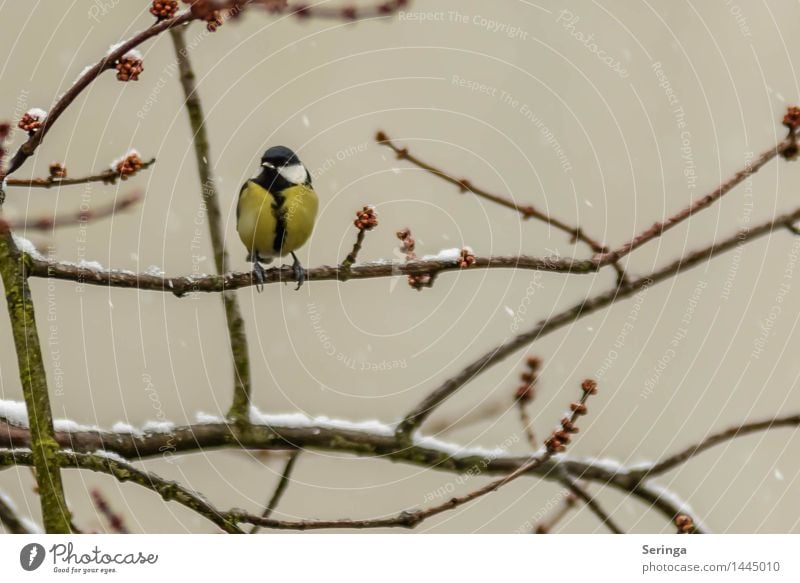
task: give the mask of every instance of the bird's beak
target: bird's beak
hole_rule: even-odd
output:
[[[275,166],[269,162],[265,162],[267,161],[261,163],[262,167],[270,168],[271,169],[275,169]]]

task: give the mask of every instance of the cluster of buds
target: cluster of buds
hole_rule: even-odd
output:
[[[153,0],[152,5],[150,9],[150,13],[157,18],[158,21],[166,20],[172,18],[177,12],[178,8],[178,4],[177,0]]]
[[[415,259],[415,240],[408,228],[405,228],[397,231],[396,236],[401,242],[400,250],[405,254],[407,259]]]
[[[692,518],[687,515],[683,514],[679,514],[674,518],[674,523],[677,528],[677,534],[693,534],[695,531],[695,526]]]
[[[597,384],[594,380],[588,379],[583,381],[581,386],[583,394],[580,400],[570,404],[571,414],[562,418],[559,429],[557,429],[545,440],[544,444],[550,455],[564,451],[571,440],[570,435],[580,431],[576,425],[577,418],[586,414],[588,410],[585,403],[589,396],[597,393]]]
[[[401,240],[400,250],[405,256],[407,261],[416,259],[415,248],[415,240],[407,227],[396,232],[396,237]],[[431,287],[434,277],[430,274],[410,274],[408,277],[408,282],[411,287],[419,291],[426,287]]]
[[[49,177],[52,179],[63,179],[67,177],[67,170],[65,166],[59,162],[53,161],[49,166]]]
[[[138,81],[140,75],[143,71],[143,63],[140,52],[133,50],[120,57],[115,66],[117,73],[117,79],[124,82],[131,81]]]
[[[356,219],[354,222],[354,226],[360,231],[369,231],[378,226],[378,220],[376,210],[371,206],[364,206],[363,209],[356,213]]]
[[[217,0],[183,0],[185,3],[190,5],[190,9],[193,15],[205,21],[208,32],[214,32],[224,23],[227,18],[234,18],[240,15],[246,3],[244,0],[230,0],[226,2],[221,2]],[[265,7],[271,10],[276,10],[278,6],[284,7],[287,0],[274,0],[270,2],[265,2]]]
[[[123,180],[139,171],[144,165],[138,152],[131,150],[122,158],[116,161],[112,166],[112,167]]]
[[[515,400],[525,403],[530,402],[535,396],[535,390],[538,379],[538,375],[541,364],[541,360],[537,357],[529,357],[526,362],[527,370],[520,374],[520,378],[522,383],[517,389],[515,395]]]
[[[800,106],[789,106],[783,119],[783,125],[793,132],[800,127]]]
[[[31,134],[40,128],[44,122],[47,116],[46,112],[35,107],[24,114],[18,123],[19,128]]]
[[[468,247],[464,247],[461,251],[459,259],[459,267],[463,269],[473,266],[476,262],[472,249]]]
[[[783,125],[788,128],[790,142],[788,146],[781,151],[781,156],[787,160],[793,160],[797,158],[799,149],[796,141],[798,128],[800,128],[800,106],[789,106],[783,119]]]
[[[111,531],[118,534],[126,534],[128,531],[121,516],[112,510],[102,493],[95,488],[91,493],[93,502],[98,511],[105,516],[109,523]]]

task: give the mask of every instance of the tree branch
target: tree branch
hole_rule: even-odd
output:
[[[72,214],[65,214],[55,217],[42,216],[37,218],[26,218],[18,220],[6,221],[6,227],[21,230],[34,230],[51,231],[57,228],[74,225],[81,225],[93,220],[114,216],[117,212],[122,211],[139,202],[142,198],[141,193],[135,192],[129,195],[123,196],[111,203],[96,209],[81,210]]]
[[[142,163],[142,167],[134,173],[123,174],[114,169],[109,169],[95,174],[74,178],[53,178],[55,177],[22,179],[8,178],[6,185],[12,187],[41,188],[47,189],[68,186],[99,182],[106,184],[115,184],[118,179],[126,179],[149,167],[155,163],[156,159],[154,158]]]
[[[270,500],[266,505],[261,517],[265,519],[269,518],[281,499],[290,482],[290,478],[296,462],[301,452],[298,450],[290,453],[277,485]],[[250,534],[255,534],[259,531],[260,527],[256,525],[250,530]]]
[[[625,534],[622,530],[608,514],[604,510],[602,507],[577,480],[567,473],[564,473],[561,478],[562,483],[579,499],[583,500],[589,509],[600,519],[601,523],[607,527],[609,531],[615,534]]]
[[[179,297],[195,292],[215,293],[249,287],[256,284],[251,272],[229,272],[222,275],[166,277],[119,270],[98,270],[71,263],[54,261],[38,256],[31,259],[31,275],[37,277],[60,279],[86,284],[172,293]],[[362,263],[351,266],[321,266],[307,270],[307,280],[320,281],[328,280],[341,281],[410,275],[429,275],[461,270],[458,259],[423,259],[405,263],[382,261]],[[476,263],[468,269],[524,269],[573,274],[585,274],[597,271],[592,261],[577,261],[555,258],[539,258],[527,256],[496,256],[492,257],[476,257]],[[290,266],[265,269],[265,284],[285,283],[297,281]]]
[[[775,417],[760,421],[746,423],[731,427],[722,431],[709,435],[699,442],[667,458],[643,468],[632,469],[631,475],[641,479],[662,474],[684,463],[703,452],[715,446],[736,438],[763,431],[786,427],[800,427],[800,413],[781,417]]]
[[[34,534],[34,532],[29,528],[24,519],[19,516],[11,500],[7,498],[5,494],[0,491],[0,521],[4,526],[9,534]]]
[[[662,268],[627,284],[587,299],[572,307],[536,324],[533,328],[514,337],[493,348],[468,365],[429,394],[406,415],[398,427],[400,435],[408,435],[425,421],[435,409],[467,383],[514,352],[551,332],[634,294],[734,248],[800,219],[800,207],[792,212],[784,214],[746,230],[742,230],[724,240],[689,254]]]
[[[225,249],[224,226],[217,188],[211,169],[211,154],[202,105],[195,82],[195,76],[189,57],[182,28],[172,28],[170,32],[178,62],[181,84],[185,98],[185,105],[191,127],[199,175],[217,273],[222,274],[226,272],[229,257]],[[246,420],[250,404],[251,383],[248,345],[244,321],[236,295],[231,291],[224,291],[222,296],[233,364],[233,399],[228,414],[230,418],[236,421]]]
[[[243,534],[242,530],[226,516],[218,511],[200,495],[185,488],[176,482],[166,480],[154,474],[140,470],[127,462],[102,455],[95,454],[61,451],[55,455],[61,467],[71,467],[109,474],[121,482],[132,482],[158,493],[166,501],[175,501],[205,517],[227,533]],[[21,465],[33,465],[33,457],[30,451],[12,450],[0,450],[0,466]]]
[[[604,265],[615,262],[639,247],[652,240],[659,237],[665,232],[700,211],[708,207],[721,198],[746,179],[754,174],[770,161],[790,149],[797,147],[795,135],[790,136],[764,152],[758,157],[712,191],[663,221],[657,222],[649,228],[645,230],[632,239],[613,250],[599,254],[594,258],[600,265]]]
[[[378,144],[383,145],[394,151],[398,159],[406,160],[416,166],[428,172],[457,187],[461,193],[469,192],[479,197],[518,212],[525,219],[534,218],[569,235],[572,243],[580,241],[586,244],[594,253],[601,254],[609,251],[608,247],[587,235],[580,227],[570,225],[565,222],[553,217],[531,205],[520,205],[511,198],[497,194],[476,186],[466,179],[458,178],[447,172],[426,162],[418,157],[409,153],[408,148],[401,148],[392,142],[385,132],[379,131],[375,138]],[[618,274],[619,281],[624,281],[626,276],[623,268],[614,261],[609,261],[614,267]]]
[[[11,160],[5,176],[9,176],[21,167],[30,156],[34,153],[54,124],[64,112],[86,88],[106,70],[113,68],[118,59],[147,40],[173,27],[190,22],[197,17],[188,10],[170,19],[161,21],[138,33],[128,40],[118,45],[104,56],[94,65],[85,70],[70,88],[57,100],[48,113],[41,127],[33,133],[25,143],[21,145]]]
[[[30,436],[31,459],[35,469],[45,531],[59,534],[70,533],[70,514],[65,502],[64,492],[57,457],[59,446],[55,437],[46,376],[36,325],[34,308],[28,284],[29,257],[21,253],[15,244],[10,231],[0,224],[0,273],[5,291],[6,301],[17,358],[20,379],[26,406]]]

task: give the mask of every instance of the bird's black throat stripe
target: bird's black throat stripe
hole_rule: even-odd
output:
[[[279,193],[270,192],[274,200],[272,207],[272,211],[276,220],[275,237],[273,243],[273,250],[280,255],[286,234],[286,210],[284,207],[285,197]]]

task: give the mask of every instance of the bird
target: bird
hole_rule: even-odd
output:
[[[318,198],[312,186],[312,178],[304,165],[292,150],[284,146],[274,146],[267,149],[261,159],[259,175],[245,182],[240,189],[237,206],[237,230],[241,240],[248,251],[247,260],[252,261],[257,291],[262,291],[266,276],[262,263],[268,264],[276,257],[282,257],[291,254],[293,261],[292,269],[297,283],[296,291],[300,289],[306,278],[306,273],[295,253],[311,237],[318,209]]]

